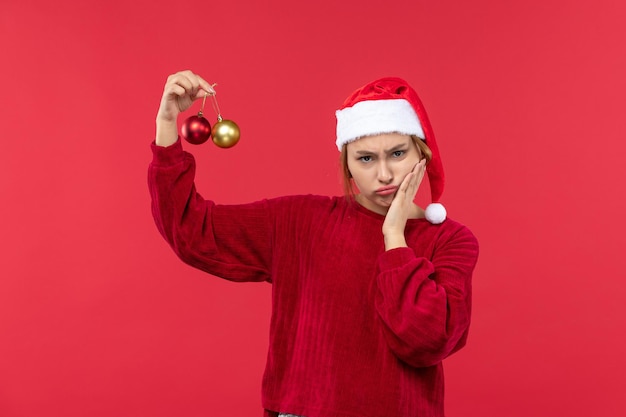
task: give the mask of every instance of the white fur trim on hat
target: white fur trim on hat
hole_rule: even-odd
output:
[[[406,99],[384,99],[382,100],[369,100],[359,102],[352,106],[336,111],[337,123],[337,136],[336,145],[340,151],[343,145],[362,137],[393,132],[410,135],[415,135],[423,139],[424,135],[422,127],[413,107]]]
[[[447,212],[445,208],[442,204],[438,203],[432,203],[427,206],[425,212],[425,216],[428,221],[433,224],[440,224],[445,220],[447,216]]]

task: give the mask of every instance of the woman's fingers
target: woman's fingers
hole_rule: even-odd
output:
[[[409,196],[411,203],[415,196],[423,178],[425,171],[425,159],[423,159],[418,163],[416,164],[410,173],[406,176],[401,185],[400,190],[402,192]]]
[[[203,97],[207,94],[213,95],[215,92],[212,85],[199,75],[187,70],[175,74],[174,82],[178,83],[185,88],[186,91],[191,98],[195,99]]]
[[[200,76],[188,70],[186,70],[171,75],[168,79],[166,85],[171,87],[170,92],[180,97],[187,95],[192,100],[202,98],[207,94],[212,95],[216,93],[213,86]]]
[[[204,97],[205,93],[211,95],[215,95],[216,93],[212,85],[205,80],[201,77],[197,75],[199,87],[203,91],[199,91],[198,97]]]
[[[167,79],[164,90],[161,106],[159,112],[159,116],[163,119],[171,121],[176,119],[177,114],[186,110],[192,105],[195,100],[206,97],[207,94],[211,95],[215,93],[213,86],[200,76],[189,70],[184,70],[171,75]]]

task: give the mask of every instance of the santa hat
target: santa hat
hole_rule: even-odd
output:
[[[430,184],[432,203],[426,207],[426,219],[433,224],[438,224],[444,221],[447,213],[443,205],[439,203],[444,187],[444,174],[439,152],[431,126],[424,107],[415,90],[402,79],[393,77],[389,77],[374,81],[360,88],[348,97],[340,109],[336,111],[337,123],[337,135],[336,144],[340,152],[344,144],[354,141],[362,137],[388,133],[398,133],[417,136],[425,142],[432,152],[432,158],[426,168]]]

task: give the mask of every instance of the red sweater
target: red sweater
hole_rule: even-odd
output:
[[[153,160],[149,169],[149,186],[152,198],[152,210],[158,229],[183,261],[210,274],[234,281],[266,281],[272,283],[272,311],[268,359],[263,379],[262,401],[266,416],[275,416],[278,411],[310,417],[442,417],[444,386],[442,360],[465,344],[470,321],[472,272],[478,257],[478,244],[473,234],[464,226],[450,219],[434,226],[424,219],[409,219],[405,233],[408,247],[385,251],[382,232],[384,217],[342,197],[295,196],[270,199],[243,205],[219,205],[200,196],[194,186],[195,163],[191,154],[183,151],[180,141],[166,149],[152,144]]]

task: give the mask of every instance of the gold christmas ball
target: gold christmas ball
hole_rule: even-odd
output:
[[[212,129],[212,139],[215,144],[219,147],[224,148],[229,148],[235,145],[239,140],[240,136],[240,132],[239,128],[236,123],[230,120],[221,120],[214,125]]]

